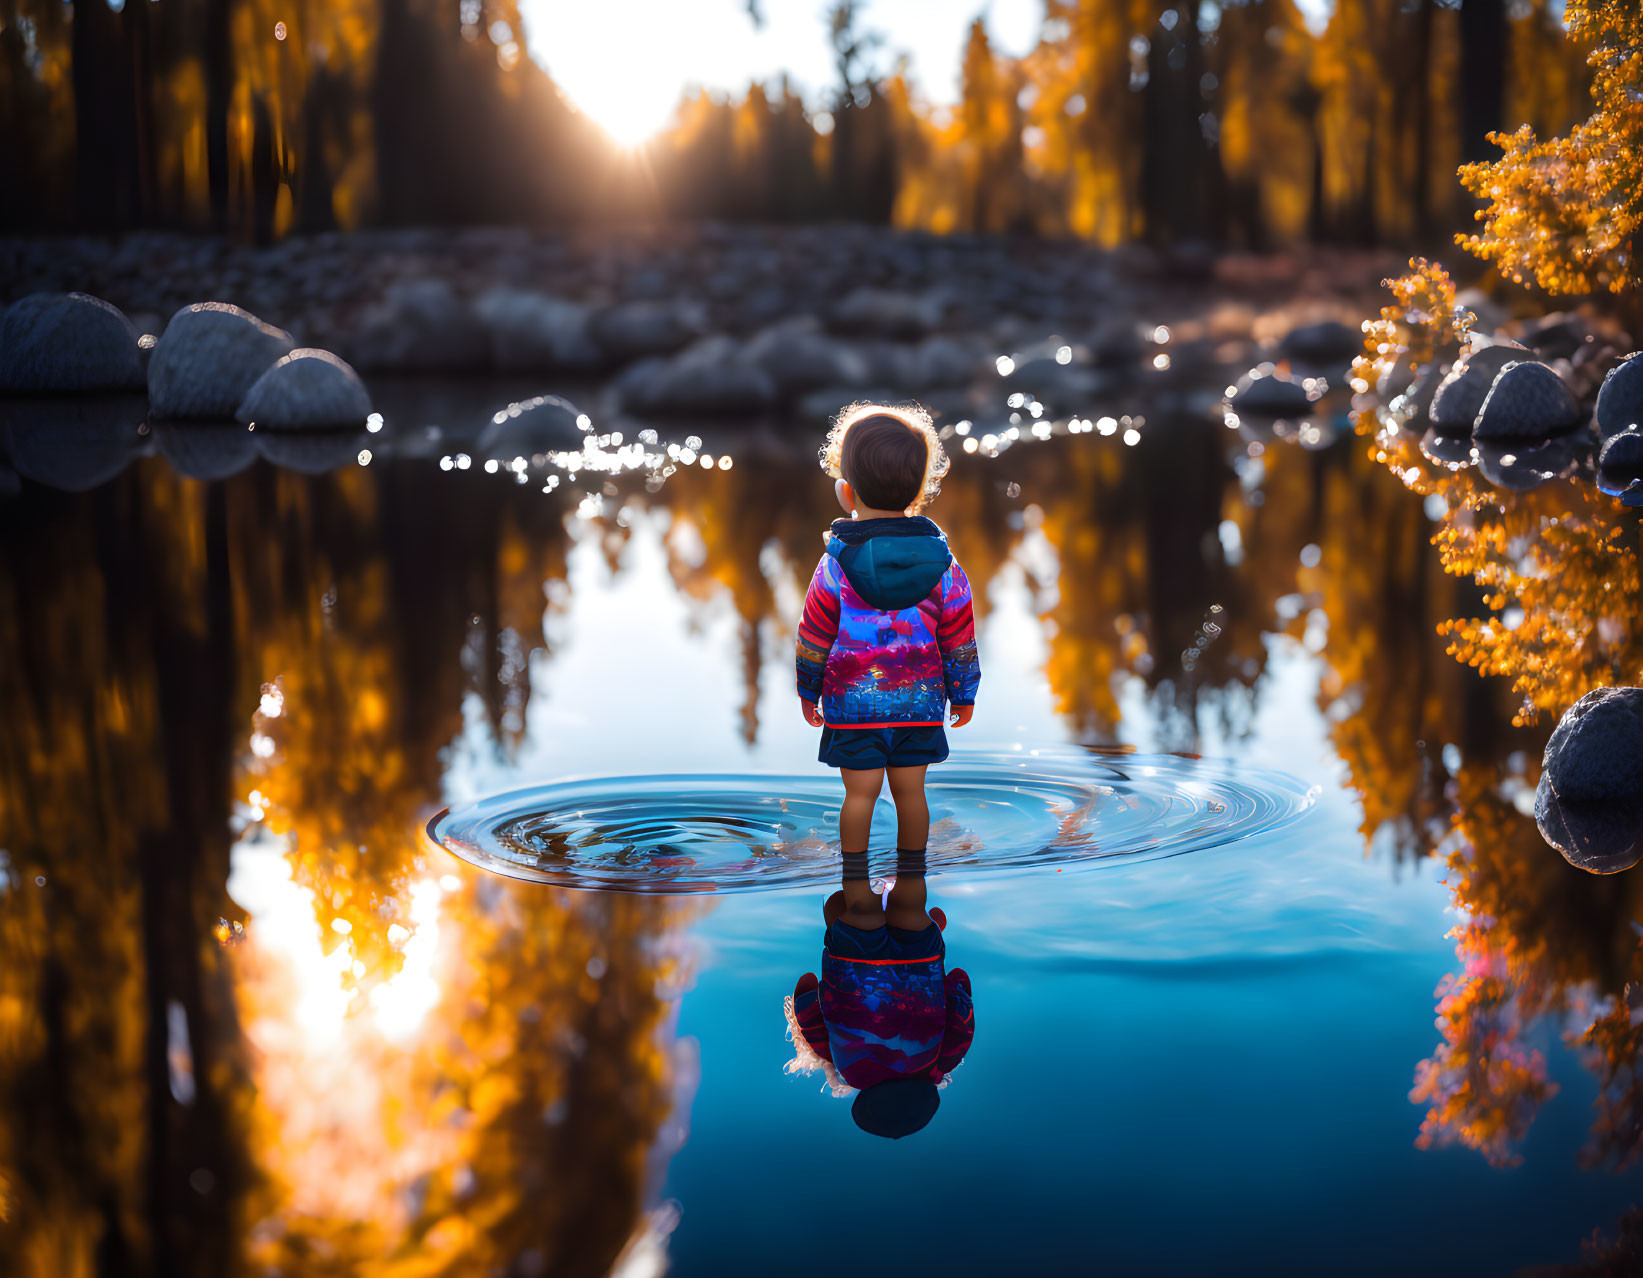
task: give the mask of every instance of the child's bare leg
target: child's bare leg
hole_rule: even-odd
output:
[[[924,787],[926,767],[890,767],[888,775],[898,818],[896,882],[885,903],[885,920],[889,925],[910,930],[921,930],[932,923],[926,910],[925,853],[928,836],[929,816]]]
[[[865,853],[868,848],[873,810],[880,792],[884,777],[884,769],[857,770],[853,769],[839,769],[846,794],[841,806],[839,822],[841,849],[844,853]]]
[[[923,851],[927,845],[929,829],[929,812],[925,794],[926,765],[913,767],[892,767],[888,769],[889,784],[897,814],[898,828],[896,845],[898,849]]]
[[[871,889],[868,871],[867,852],[873,811],[883,780],[883,769],[860,770],[840,769],[846,794],[840,812],[842,891],[830,899],[823,913],[853,926],[868,929],[882,926],[884,918],[881,902]]]

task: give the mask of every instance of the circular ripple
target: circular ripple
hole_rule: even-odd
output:
[[[681,774],[584,778],[507,792],[434,816],[427,832],[441,846],[476,866],[511,877],[581,889],[663,893],[738,892],[831,882],[838,873],[837,815],[841,789],[832,775]],[[1070,752],[1035,756],[959,752],[930,772],[927,790],[932,822],[927,859],[932,873],[963,867],[1014,868],[1063,863],[1152,859],[1203,850],[1279,829],[1310,807],[1317,793],[1285,774],[1237,769],[1224,763],[1163,755]],[[885,797],[874,815],[874,857],[894,829],[894,808]]]

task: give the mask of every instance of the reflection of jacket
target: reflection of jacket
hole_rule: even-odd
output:
[[[969,977],[961,968],[945,973],[942,955],[915,961],[853,960],[824,953],[820,986],[794,996],[794,1016],[807,1043],[817,1055],[832,1063],[845,1082],[861,1090],[892,1078],[925,1078],[938,1083],[958,1066],[973,1041],[974,1017]]]
[[[835,521],[806,596],[797,642],[797,680],[800,697],[820,705],[827,724],[840,727],[877,727],[943,724],[946,704],[973,705],[980,677],[969,583],[938,526],[925,517]]]

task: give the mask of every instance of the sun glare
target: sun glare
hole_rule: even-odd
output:
[[[630,148],[639,146],[664,128],[672,116],[678,93],[678,82],[659,76],[639,78],[630,83],[624,78],[592,83],[581,88],[572,98],[574,104],[597,124],[620,146]]]

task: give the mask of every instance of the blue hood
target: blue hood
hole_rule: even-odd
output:
[[[931,519],[920,516],[909,518],[892,517],[863,520],[834,520],[826,549],[836,559],[854,591],[872,608],[882,611],[899,611],[916,605],[933,591],[953,560],[944,533]]]

